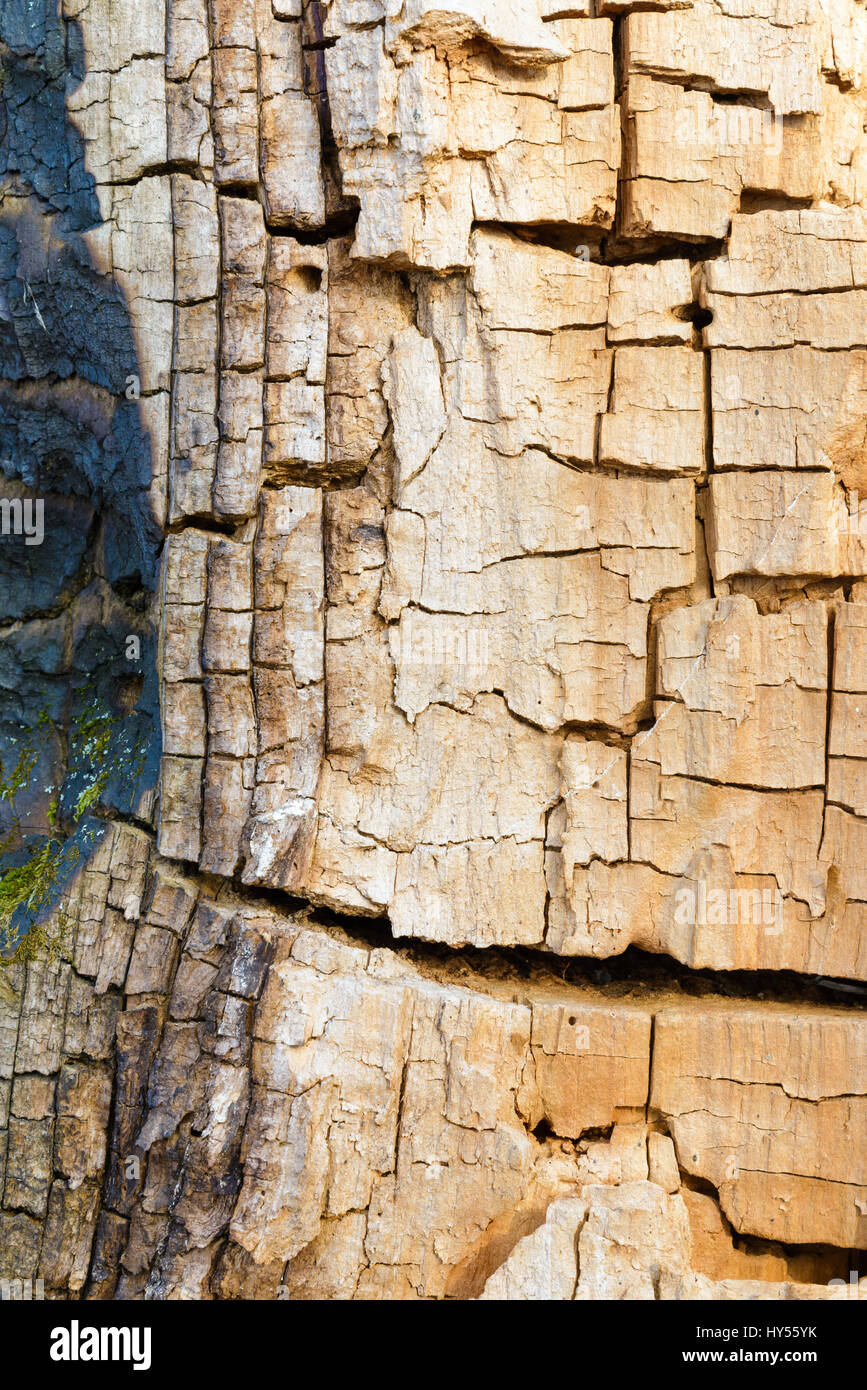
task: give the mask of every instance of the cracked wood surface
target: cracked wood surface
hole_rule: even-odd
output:
[[[629,0],[172,0],[12,3],[0,23],[0,405],[6,497],[46,498],[46,546],[3,534],[2,767],[27,766],[28,786],[0,799],[0,851],[18,856],[61,833],[71,855],[38,923],[48,946],[5,965],[0,999],[0,1277],[41,1277],[56,1298],[734,1299],[832,1297],[867,1249],[867,1031],[858,982],[867,980],[866,584],[867,136],[867,23],[859,0],[632,5]],[[112,767],[87,784],[96,743]],[[112,711],[94,733],[93,689]]]

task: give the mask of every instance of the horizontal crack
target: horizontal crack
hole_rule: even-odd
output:
[[[691,999],[714,995],[735,1000],[828,1006],[827,990],[839,991],[844,997],[834,1001],[834,1006],[856,1014],[867,1011],[867,990],[852,999],[849,983],[790,971],[718,971],[694,968],[662,953],[647,952],[633,946],[614,957],[562,956],[552,951],[517,945],[483,947],[463,946],[392,936],[387,913],[378,917],[354,916],[316,905],[307,898],[263,885],[247,885],[237,877],[224,877],[203,872],[184,861],[165,859],[217,900],[237,900],[249,906],[268,906],[286,915],[303,914],[311,926],[340,930],[348,939],[368,949],[387,948],[392,954],[436,975],[453,966],[468,977],[511,984],[545,983],[574,985],[611,998],[652,1003],[654,997],[675,992]],[[155,839],[154,832],[136,821],[135,826]]]

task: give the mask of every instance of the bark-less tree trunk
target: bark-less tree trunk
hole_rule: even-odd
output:
[[[857,0],[634,6],[627,0],[61,0],[5,0],[0,11],[0,750],[0,1276],[10,1297],[34,1281],[58,1299],[740,1299],[833,1296],[867,1249],[867,760],[867,519],[859,494],[867,479],[867,22]]]

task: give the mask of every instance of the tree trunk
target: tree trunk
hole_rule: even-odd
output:
[[[57,1299],[728,1299],[831,1298],[861,1271],[867,1242],[867,760],[867,526],[864,516],[867,331],[867,34],[857,0],[757,7],[537,0],[91,0],[6,0],[0,19],[0,937],[0,1280],[8,1297],[34,1285]]]

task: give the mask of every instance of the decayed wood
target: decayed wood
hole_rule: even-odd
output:
[[[7,505],[45,500],[43,545],[3,524],[0,731],[0,853],[75,847],[0,991],[0,1278],[41,1279],[56,1298],[829,1298],[867,1237],[865,1028],[858,982],[867,979],[867,765],[863,750],[867,617],[865,23],[857,0],[797,6],[495,0],[159,0],[108,0],[40,21],[16,0],[0,20],[0,417]]]

